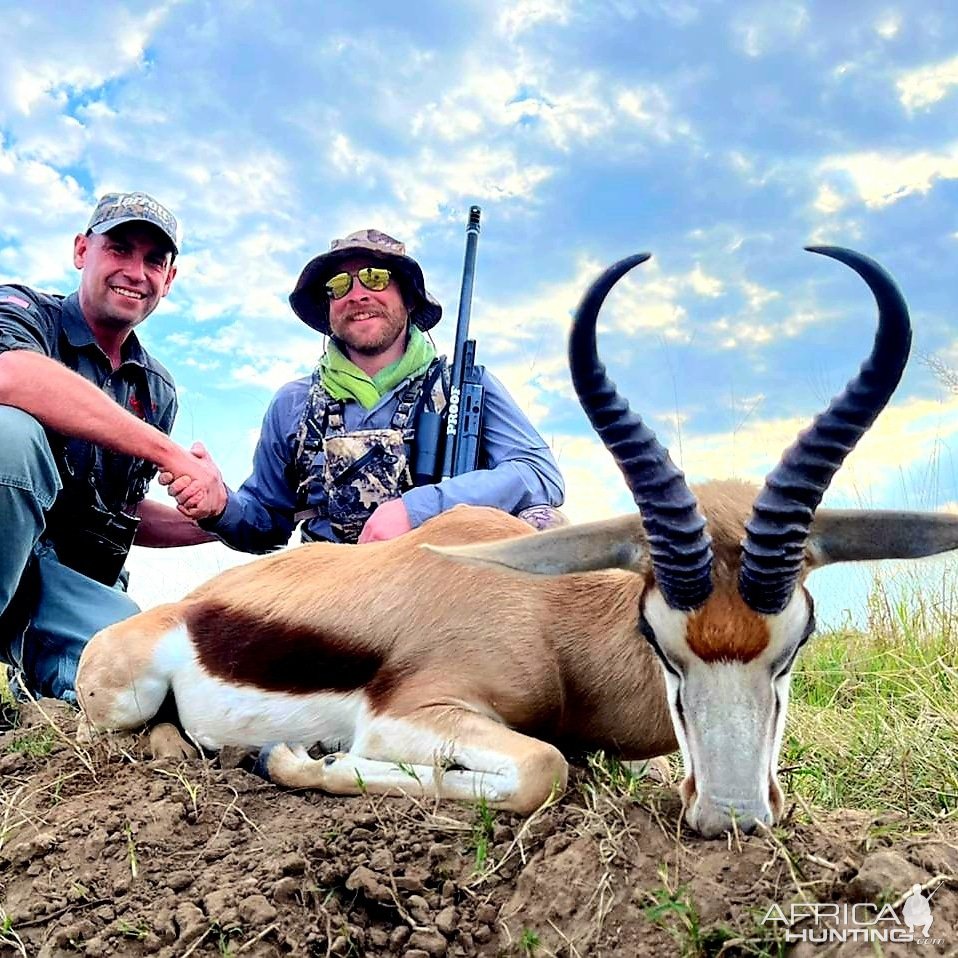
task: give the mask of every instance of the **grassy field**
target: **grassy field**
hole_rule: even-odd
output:
[[[958,598],[947,588],[933,597],[916,589],[910,596],[892,602],[877,580],[870,598],[867,631],[836,631],[817,635],[801,654],[794,674],[788,724],[781,760],[788,789],[815,806],[827,808],[847,807],[900,813],[908,824],[920,827],[943,821],[958,822]]]

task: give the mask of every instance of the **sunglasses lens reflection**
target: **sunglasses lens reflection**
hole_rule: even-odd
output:
[[[333,276],[326,283],[326,292],[331,299],[338,300],[349,292],[353,284],[353,275],[358,279],[362,286],[369,290],[378,292],[387,289],[391,279],[391,274],[389,269],[378,267],[366,267],[361,269],[354,275],[344,271]]]
[[[333,299],[338,299],[346,295],[349,291],[352,285],[352,276],[346,272],[342,272],[331,277],[326,284],[326,290],[329,296]]]
[[[363,286],[373,291],[382,291],[387,287],[390,281],[390,271],[385,268],[379,268],[367,267],[362,269],[357,273],[357,277]]]

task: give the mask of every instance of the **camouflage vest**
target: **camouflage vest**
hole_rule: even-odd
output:
[[[341,542],[356,543],[364,525],[374,510],[382,503],[397,498],[414,486],[410,466],[419,412],[426,406],[441,414],[447,402],[448,374],[444,360],[437,357],[423,374],[409,381],[403,389],[389,428],[347,432],[344,423],[344,403],[331,397],[322,384],[319,369],[314,372],[303,414],[297,430],[295,464],[297,496],[296,522],[313,519],[320,513],[316,508],[307,506],[308,491],[314,483],[321,482],[327,494],[327,514],[333,531]],[[304,525],[300,533],[305,542],[311,538]]]

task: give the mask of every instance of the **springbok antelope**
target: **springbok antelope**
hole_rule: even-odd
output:
[[[911,335],[906,305],[891,278],[868,258],[840,248],[815,248],[859,272],[877,299],[880,323],[871,355],[847,387],[786,452],[760,491],[740,481],[711,482],[692,490],[649,429],[618,395],[597,356],[594,325],[611,286],[649,254],[635,255],[612,266],[589,288],[575,316],[569,350],[573,382],[592,424],[617,461],[640,511],[632,515],[532,535],[524,523],[496,510],[458,507],[398,539],[368,546],[310,544],[224,572],[179,602],[150,610],[97,634],[83,654],[77,680],[80,703],[94,729],[130,729],[150,720],[171,690],[185,731],[203,746],[260,746],[260,766],[276,783],[337,793],[406,793],[469,800],[481,795],[493,806],[529,813],[566,784],[567,766],[559,747],[601,747],[633,760],[681,749],[686,774],[680,790],[688,823],[706,837],[775,820],[784,804],[776,773],[793,662],[814,628],[812,601],[803,584],[809,570],[832,562],[931,555],[958,547],[958,517],[932,514],[815,510],[834,473],[892,395],[905,365]],[[317,743],[336,751],[314,760],[305,749]]]

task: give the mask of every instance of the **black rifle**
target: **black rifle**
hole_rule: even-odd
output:
[[[475,364],[476,341],[468,338],[481,212],[479,207],[471,206],[466,231],[466,248],[457,322],[445,435],[442,444],[443,451],[441,477],[446,478],[473,471],[477,468],[483,402],[482,367]],[[417,424],[417,449],[414,468],[417,485],[436,481],[436,467],[439,461],[441,416],[423,410]]]

